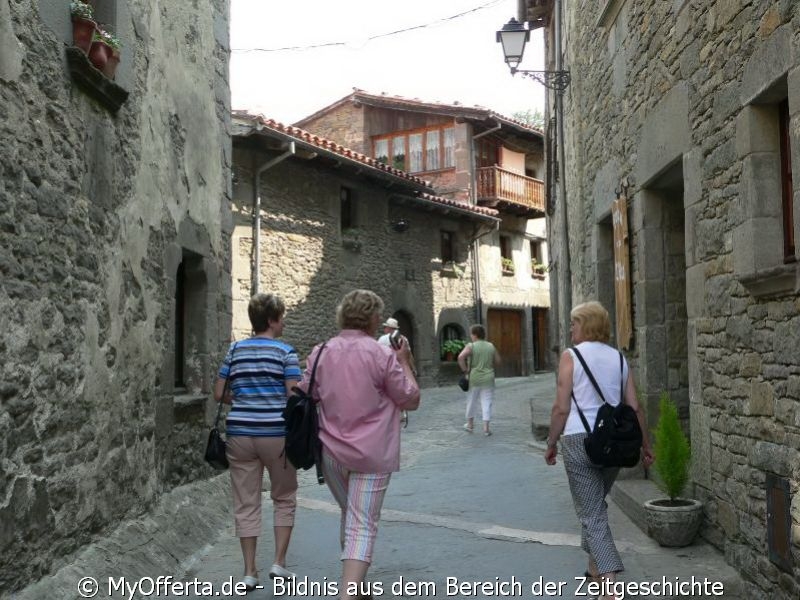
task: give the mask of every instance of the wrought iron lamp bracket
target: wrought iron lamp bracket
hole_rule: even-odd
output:
[[[552,89],[559,93],[563,93],[567,88],[572,80],[568,70],[554,71],[520,70],[516,69],[512,69],[512,75],[518,73],[525,77],[531,78],[543,85],[548,89]]]

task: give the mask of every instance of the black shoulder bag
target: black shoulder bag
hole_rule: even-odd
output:
[[[590,430],[588,423],[573,393],[572,398],[588,435],[584,442],[587,455],[593,464],[605,467],[633,467],[639,462],[643,438],[637,416],[633,408],[624,401],[625,382],[621,381],[620,402],[617,406],[610,405],[605,399],[599,386],[578,349],[573,347],[574,352],[603,403],[598,412],[594,427]],[[620,351],[620,363],[621,379],[623,372],[623,357]]]
[[[284,455],[295,468],[306,470],[315,465],[318,484],[324,484],[324,479],[321,468],[321,457],[322,445],[319,437],[318,414],[316,404],[312,398],[316,371],[321,356],[327,342],[321,346],[312,369],[307,393],[295,385],[282,414],[285,421],[286,433],[285,440]]]
[[[226,379],[221,399],[219,403],[215,421],[209,435],[204,457],[205,461],[212,467],[217,470],[226,470],[229,466],[228,460],[226,454],[226,441],[222,436],[219,429],[220,418],[222,413],[223,402],[228,392],[231,372]],[[236,344],[232,352],[231,368],[232,367]]]

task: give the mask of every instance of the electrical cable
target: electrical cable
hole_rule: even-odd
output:
[[[492,0],[492,1],[476,7],[451,16],[442,18],[432,22],[426,23],[368,37],[363,43],[364,45],[371,41],[429,27],[457,19],[470,14],[493,6],[504,0]],[[293,46],[274,48],[234,48],[230,51],[239,53],[256,52],[267,52],[300,51],[336,46],[345,46],[352,45],[352,42],[338,42],[328,42],[304,46]]]

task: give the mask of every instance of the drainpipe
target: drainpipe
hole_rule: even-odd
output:
[[[568,213],[565,177],[564,147],[565,143],[564,135],[563,92],[555,92],[555,104],[558,133],[558,173],[559,183],[558,190],[561,214],[559,235],[561,239],[561,254],[559,268],[559,286],[560,303],[562,308],[560,332],[561,350],[569,346],[569,317],[572,306],[572,282],[570,256]],[[555,38],[556,70],[563,71],[562,42],[562,0],[556,0],[556,17]]]
[[[266,162],[255,170],[253,187],[254,191],[254,254],[253,291],[254,295],[259,293],[260,285],[260,248],[261,226],[261,189],[260,182],[262,174],[267,170],[281,162],[290,156],[295,155],[295,141],[290,141],[287,150],[282,154]]]
[[[478,252],[479,246],[478,240],[492,231],[499,230],[499,221],[493,229],[479,236],[472,241],[473,250],[472,254],[473,266],[473,285],[477,315],[477,324],[483,324],[483,306],[481,292],[479,260],[479,256]],[[476,148],[475,140],[492,133],[501,129],[501,123],[498,121],[496,126],[483,132],[473,136],[470,149],[471,154],[470,160],[472,175],[471,179],[472,191],[472,199],[473,205],[477,205],[477,171]]]

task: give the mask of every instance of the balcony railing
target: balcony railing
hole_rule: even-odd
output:
[[[542,181],[512,172],[500,167],[479,167],[477,175],[477,199],[479,204],[532,217],[544,215],[545,206],[544,185]]]

